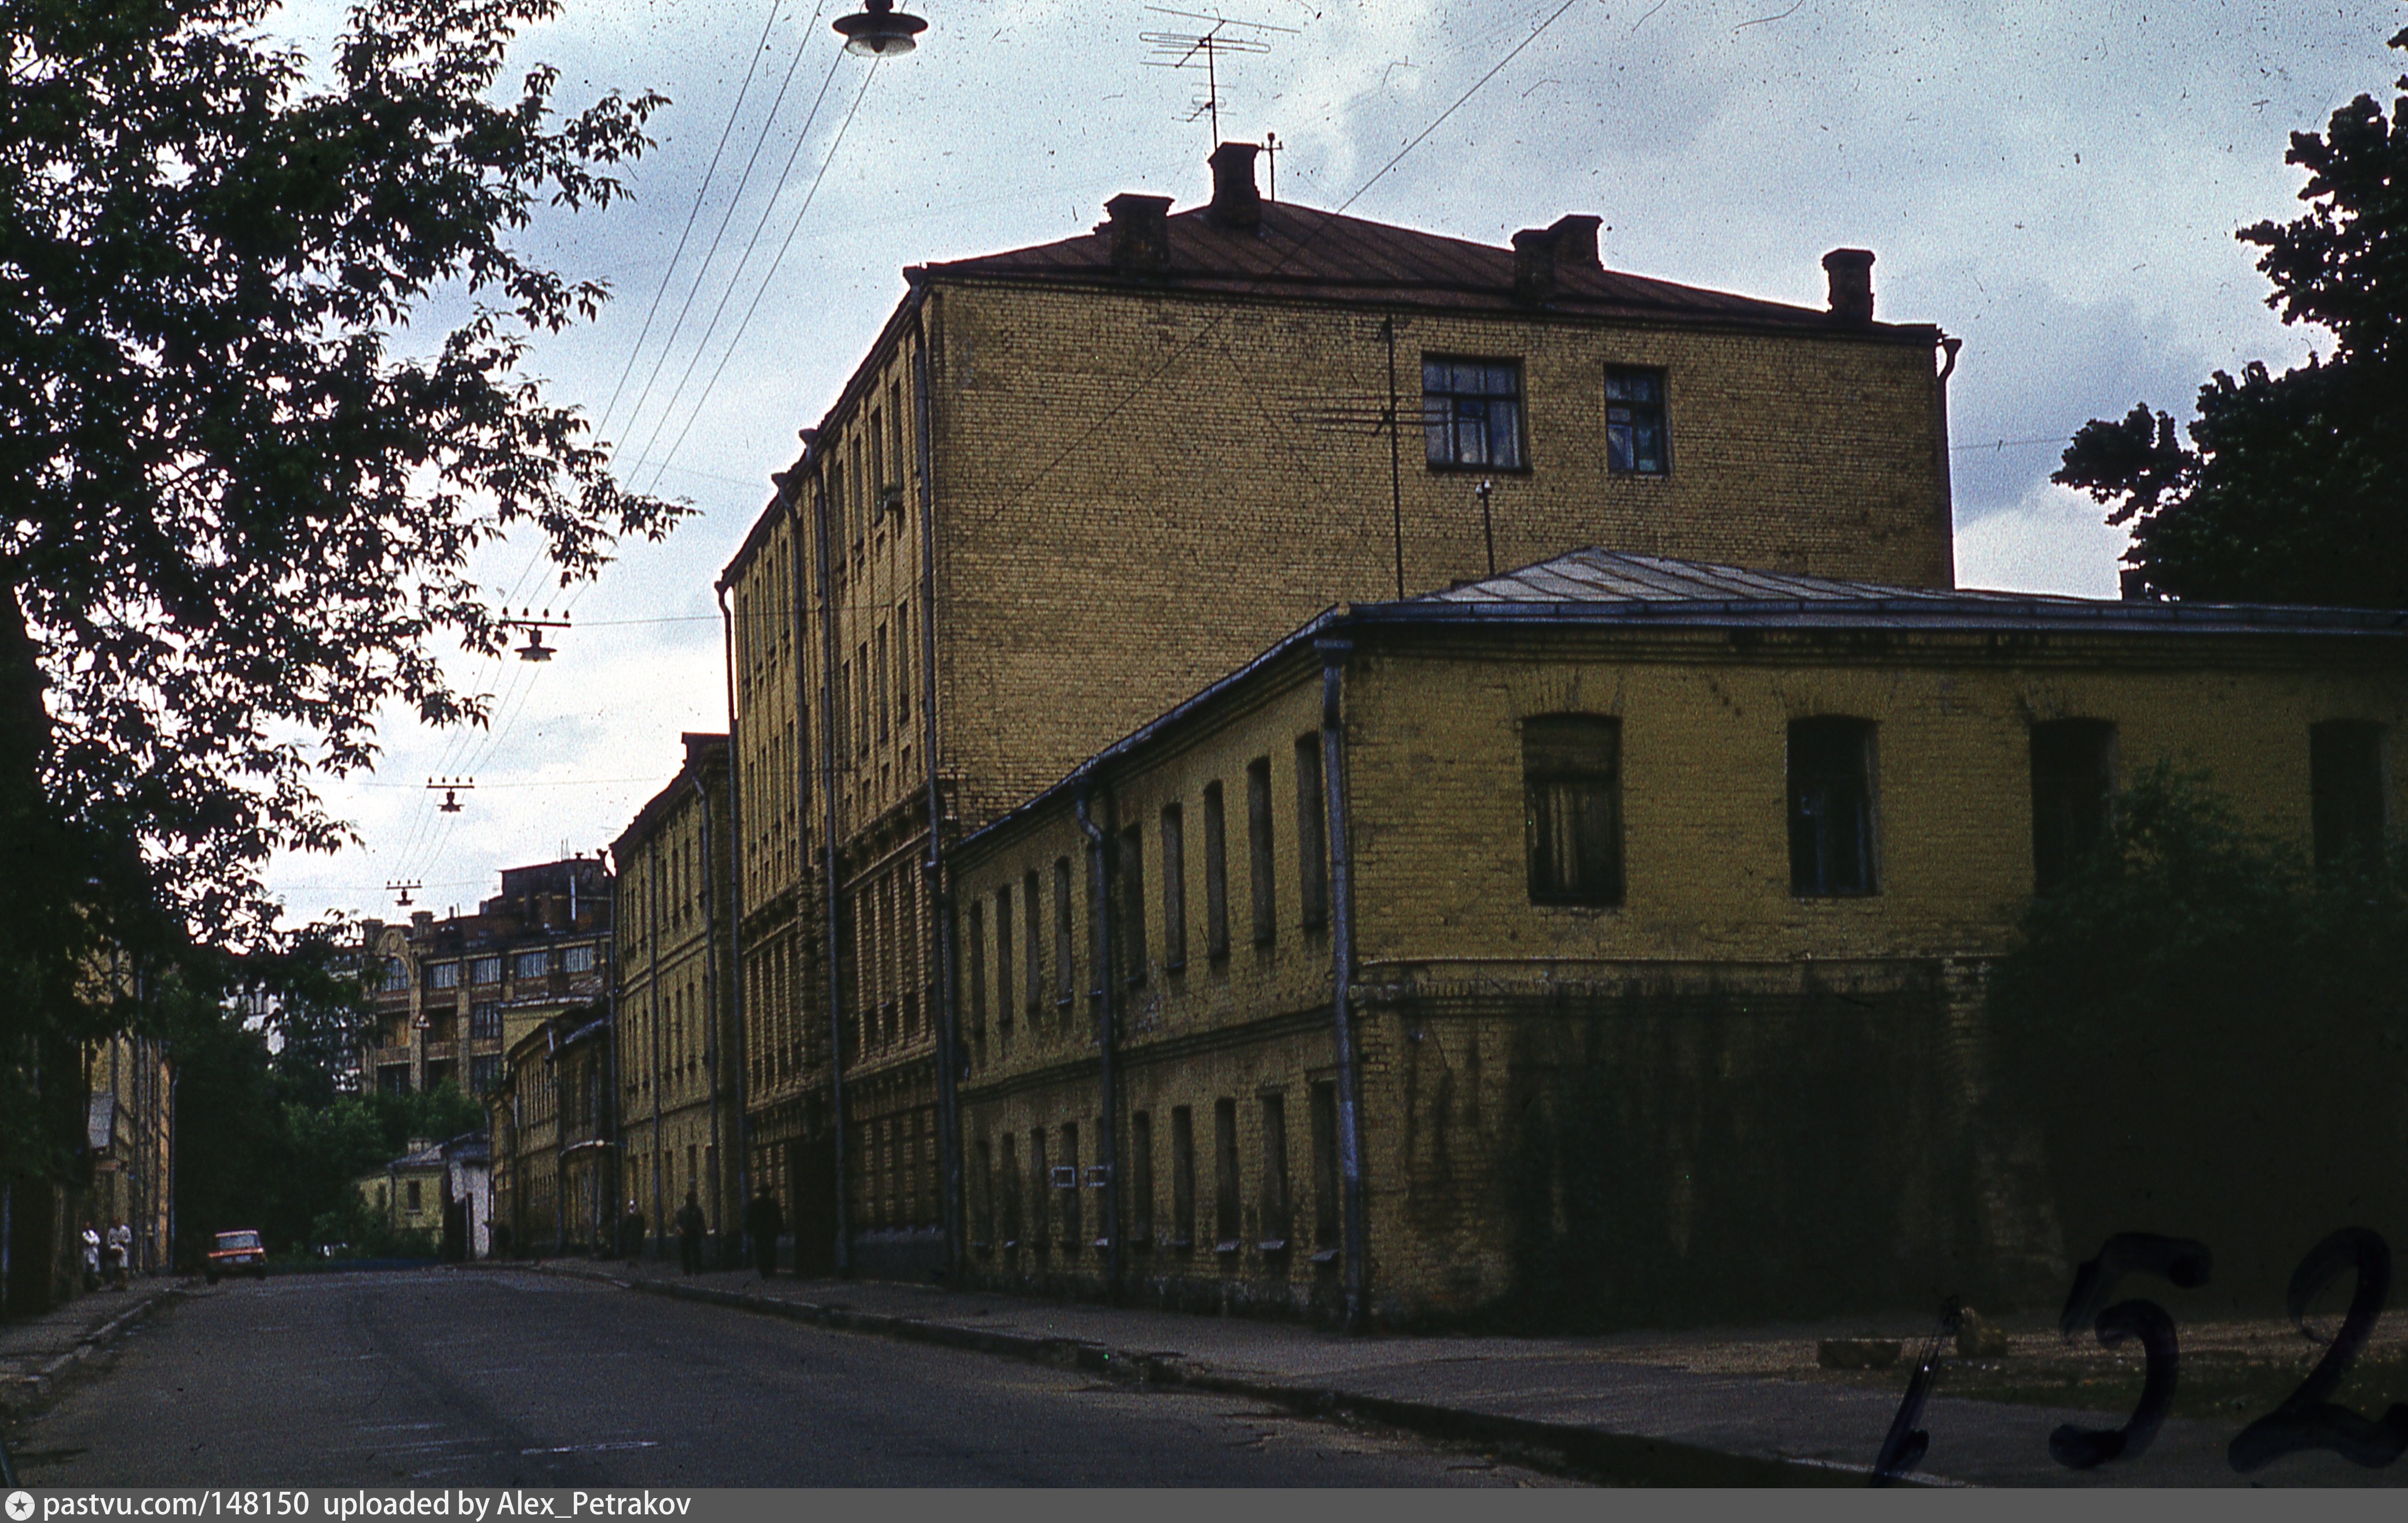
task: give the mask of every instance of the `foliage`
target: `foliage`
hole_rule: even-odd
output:
[[[2020,947],[1996,968],[1989,989],[2002,1115],[2041,1128],[2071,1253],[2085,1254],[2113,1230],[2157,1230],[2207,1240],[2232,1271],[2218,1273],[2237,1293],[2279,1285],[2300,1251],[2337,1226],[2397,1215],[2408,1124],[2408,855],[2377,853],[2338,869],[2315,871],[2294,846],[2253,835],[2201,779],[2159,764],[2120,795],[2108,841],[2063,887],[2028,906]]]
[[[2284,225],[2263,220],[2236,235],[2265,251],[2257,266],[2275,286],[2268,300],[2286,323],[2307,323],[2329,334],[2334,353],[2278,375],[2253,362],[2237,381],[2220,369],[2200,389],[2186,445],[2170,415],[2140,403],[2122,420],[2092,420],[2075,435],[2054,479],[2113,507],[2108,522],[2131,524],[2135,543],[2126,558],[2147,593],[2178,597],[2408,608],[2408,93],[2395,99],[2389,121],[2374,99],[2362,94],[2332,114],[2325,134],[2293,133],[2286,161],[2307,170],[2306,213]],[[2389,42],[2408,50],[2408,29]]]
[[[684,509],[622,491],[578,415],[550,404],[521,368],[529,337],[593,316],[607,292],[525,258],[511,242],[542,205],[601,208],[623,193],[609,170],[649,146],[642,128],[661,97],[608,95],[568,117],[554,114],[551,68],[495,88],[515,30],[555,14],[556,0],[361,0],[321,89],[307,83],[303,59],[259,37],[274,0],[11,0],[0,38],[0,1114],[30,1114],[38,1048],[63,1049],[127,1022],[123,990],[93,991],[90,971],[105,948],[155,970],[273,941],[274,914],[257,873],[279,848],[331,850],[346,837],[311,791],[314,773],[370,765],[379,706],[396,699],[436,725],[482,720],[485,699],[452,688],[437,660],[443,641],[491,654],[505,633],[467,567],[473,550],[516,524],[536,533],[566,582],[595,573],[620,536],[665,534]],[[401,352],[393,337],[438,301],[466,316],[423,353]],[[49,1168],[36,1140],[8,1135],[0,1166]],[[189,981],[224,992],[240,981],[205,965]]]

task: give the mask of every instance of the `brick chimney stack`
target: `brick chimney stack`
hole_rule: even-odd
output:
[[[1830,251],[1821,260],[1828,280],[1828,304],[1831,316],[1839,323],[1868,325],[1873,319],[1874,302],[1870,274],[1875,256],[1870,250],[1842,248]]]
[[[1125,273],[1155,273],[1168,266],[1167,217],[1171,201],[1168,197],[1125,193],[1106,202],[1108,220],[1101,230],[1109,234],[1111,265]]]
[[[1235,230],[1251,230],[1260,226],[1262,200],[1254,178],[1254,165],[1260,147],[1251,143],[1222,142],[1208,158],[1213,176],[1213,191],[1207,216],[1215,225]]]
[[[1555,298],[1562,275],[1574,270],[1601,270],[1597,234],[1602,220],[1594,216],[1576,214],[1565,216],[1545,229],[1526,229],[1515,233],[1511,239],[1515,251],[1514,290],[1517,300],[1541,303]]]

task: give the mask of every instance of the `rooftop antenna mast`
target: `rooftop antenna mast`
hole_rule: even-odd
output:
[[[1207,73],[1207,91],[1195,101],[1184,122],[1209,116],[1214,144],[1222,140],[1218,115],[1222,105],[1217,88],[1217,59],[1224,54],[1262,54],[1270,51],[1270,39],[1259,34],[1274,33],[1297,34],[1297,28],[1149,6],[1144,8],[1154,13],[1194,22],[1211,22],[1212,26],[1203,31],[1151,31],[1140,35],[1155,55],[1143,61],[1149,65],[1177,69],[1202,66]],[[1228,28],[1247,28],[1244,34],[1230,34]]]

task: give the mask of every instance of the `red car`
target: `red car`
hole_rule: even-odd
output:
[[[215,1237],[215,1247],[208,1254],[205,1272],[208,1282],[214,1286],[222,1275],[246,1272],[263,1281],[266,1275],[266,1257],[260,1235],[256,1230],[244,1229],[218,1232]]]

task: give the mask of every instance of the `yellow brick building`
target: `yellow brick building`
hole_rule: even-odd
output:
[[[733,936],[728,742],[724,735],[686,734],[684,765],[668,786],[648,802],[611,848],[619,897],[613,1033],[616,1098],[624,1185],[664,1254],[688,1190],[695,1192],[718,1249],[733,1256],[746,1196],[739,1171],[742,1156],[741,1034],[735,1024],[732,979]]]
[[[1497,248],[1261,200],[1249,145],[1223,145],[1211,204],[1172,216],[1164,197],[1119,195],[1096,232],[1045,246],[906,271],[910,288],[725,571],[742,884],[741,973],[753,1169],[781,1193],[806,1258],[825,1240],[845,1267],[914,1273],[942,1265],[961,1204],[940,985],[950,845],[1335,602],[1397,596],[1594,543],[1937,589],[1952,584],[1943,384],[1955,346],[1933,326],[1874,322],[1868,252],[1828,254],[1829,309],[1802,309],[1612,271],[1599,256],[1597,219],[1573,215]]]
[[[993,1285],[1125,1291],[1170,1304],[1346,1313],[1388,1322],[1533,1311],[1607,1321],[1800,1315],[2061,1282],[2066,1248],[2012,1138],[1983,1127],[1982,967],[2011,945],[2022,904],[2100,833],[2117,783],[2160,759],[2205,770],[2257,827],[2309,844],[2314,797],[2347,801],[2325,821],[2378,835],[2408,801],[2381,752],[2408,713],[2396,619],[2349,611],[2129,604],[1883,586],[1589,551],[1426,597],[1333,610],[952,848],[970,1272]]]

